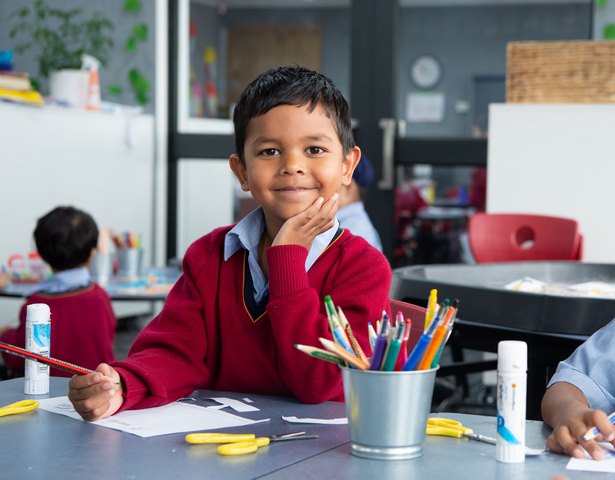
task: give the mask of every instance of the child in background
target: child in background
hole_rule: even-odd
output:
[[[382,244],[378,233],[374,227],[364,207],[364,201],[367,187],[372,183],[374,178],[373,167],[366,156],[362,155],[358,164],[354,171],[352,180],[350,184],[341,188],[337,217],[342,228],[347,228],[354,234],[362,237],[375,248],[382,252]]]
[[[392,271],[385,257],[360,237],[340,228],[336,216],[340,186],[349,184],[361,153],[352,136],[348,104],[339,91],[326,76],[300,67],[279,67],[261,75],[244,90],[233,112],[236,152],[229,157],[230,166],[244,191],[249,191],[260,206],[235,225],[219,228],[192,243],[183,259],[183,274],[172,289],[162,310],[137,337],[126,360],[98,366],[96,373],[72,378],[69,385],[69,398],[84,420],[95,420],[125,409],[137,409],[166,404],[201,388],[295,397],[307,403],[344,399],[341,375],[338,366],[318,361],[294,349],[295,344],[317,345],[319,337],[331,338],[323,300],[329,294],[344,311],[361,346],[369,349],[367,322],[380,318],[383,308],[390,312],[388,297]]]
[[[39,219],[34,232],[36,247],[42,259],[49,264],[53,272],[52,276],[33,287],[20,311],[18,328],[6,329],[0,334],[0,341],[24,348],[25,342],[26,307],[31,304],[44,303],[51,308],[51,355],[64,361],[93,369],[100,363],[114,360],[113,346],[116,322],[109,297],[103,289],[91,282],[88,265],[98,239],[98,228],[90,215],[71,206],[56,208]],[[24,359],[7,354],[3,359],[12,377],[24,376]],[[71,377],[70,374],[56,369],[50,369],[50,375]]]
[[[553,451],[566,454],[583,459],[584,449],[595,459],[604,459],[604,453],[597,441],[603,440],[615,445],[615,429],[606,414],[615,411],[615,378],[613,374],[613,358],[611,353],[615,344],[615,319],[588,338],[569,358],[559,364],[556,372],[550,381],[542,402],[542,414],[544,421],[554,429],[547,439],[547,446]],[[590,429],[596,427],[600,430],[601,436],[595,440],[585,441],[582,437]]]

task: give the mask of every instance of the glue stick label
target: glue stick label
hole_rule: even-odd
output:
[[[501,462],[512,463],[523,462],[525,457],[525,442],[526,388],[524,375],[498,375],[497,398],[497,430],[496,459]]]

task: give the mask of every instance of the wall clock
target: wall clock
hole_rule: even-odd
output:
[[[424,89],[428,89],[433,87],[440,81],[442,74],[442,68],[440,63],[433,55],[420,55],[413,60],[410,69],[410,74],[412,82],[419,88]]]

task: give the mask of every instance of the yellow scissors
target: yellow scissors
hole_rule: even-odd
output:
[[[0,408],[0,417],[9,415],[22,413],[34,410],[39,406],[39,402],[34,400],[23,400],[1,407]]]
[[[185,442],[193,444],[223,444],[217,448],[217,452],[221,455],[239,455],[256,452],[261,447],[267,446],[270,442],[319,438],[318,435],[307,435],[306,432],[293,432],[291,433],[274,435],[267,437],[256,437],[255,434],[239,434],[217,433],[194,433],[185,435]]]
[[[472,429],[464,426],[461,422],[452,419],[432,417],[427,420],[426,435],[436,435],[447,436],[457,438],[466,438],[490,444],[496,444],[496,438],[474,433]]]

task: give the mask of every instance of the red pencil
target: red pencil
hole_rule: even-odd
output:
[[[48,365],[53,368],[76,374],[83,375],[94,373],[94,371],[80,366],[50,357],[43,356],[13,345],[2,342],[0,342],[0,350],[4,351],[10,354],[26,359],[31,360]]]

